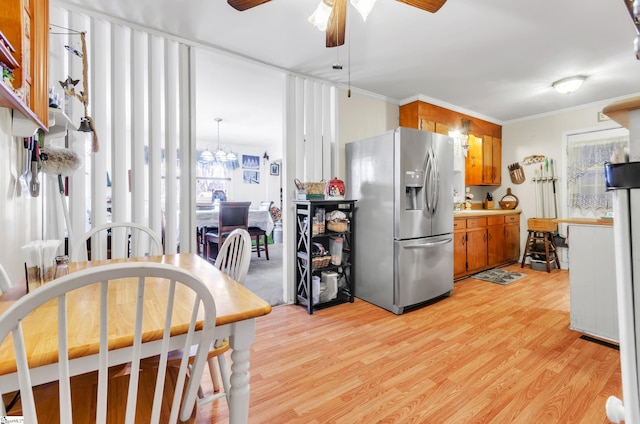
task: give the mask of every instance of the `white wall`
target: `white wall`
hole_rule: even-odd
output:
[[[270,167],[271,163],[281,159],[281,146],[271,146],[266,149],[270,158],[267,162],[262,158],[265,152],[265,147],[240,146],[234,145],[233,152],[237,155],[240,162],[242,161],[242,154],[247,155],[258,156],[260,159],[260,184],[245,184],[243,181],[243,171],[242,166],[230,172],[231,180],[230,194],[228,198],[229,201],[252,201],[251,208],[257,209],[261,201],[270,200],[274,202],[279,206],[280,202],[279,194],[280,184],[280,176],[270,176]]]
[[[502,186],[494,190],[494,200],[499,201],[506,193],[506,189],[510,187],[513,194],[517,196],[520,202],[517,208],[522,209],[521,222],[521,251],[523,251],[527,233],[527,218],[536,217],[536,213],[534,185],[531,181],[533,174],[533,165],[525,166],[526,181],[518,185],[511,183],[507,167],[509,164],[522,161],[526,156],[537,154],[544,155],[558,161],[556,168],[560,175],[557,184],[557,197],[559,218],[567,218],[562,214],[566,200],[566,179],[560,174],[565,161],[564,142],[567,135],[601,129],[616,128],[621,126],[612,120],[598,121],[598,114],[606,106],[616,100],[609,100],[557,113],[504,124],[502,131]],[[492,191],[489,187],[485,187],[483,192]]]
[[[347,90],[339,88],[338,109],[338,129],[337,176],[344,181],[345,171],[345,164],[344,159],[346,143],[382,134],[399,126],[399,105],[375,95],[351,90],[351,98],[347,94]]]
[[[12,119],[12,110],[5,108],[0,108],[0,170],[0,199],[0,236],[3,246],[0,250],[0,262],[7,272],[10,279],[14,284],[24,278],[24,262],[21,252],[21,247],[29,241],[41,238],[42,230],[42,204],[41,197],[26,199],[20,194],[20,188],[16,185],[17,179],[24,171],[24,149],[20,138],[11,137]]]

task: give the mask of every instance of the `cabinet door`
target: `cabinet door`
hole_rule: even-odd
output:
[[[496,225],[492,225],[487,228],[487,265],[490,267],[494,267],[505,262],[505,230],[504,221],[500,224]],[[503,217],[499,217],[501,221]]]
[[[486,268],[487,264],[487,232],[486,228],[479,228],[475,229],[467,229],[467,272],[473,272]]]
[[[466,235],[466,231],[459,231],[454,233],[454,280],[466,274],[467,266],[467,250]]]
[[[505,224],[504,228],[505,240],[505,252],[504,261],[507,262],[518,261],[520,258],[520,229],[519,222]]]
[[[501,139],[485,135],[483,138],[482,147],[482,158],[483,164],[482,166],[483,170],[482,181],[484,185],[501,185]]]
[[[483,140],[470,134],[468,140],[469,147],[467,157],[465,164],[465,185],[483,185]]]
[[[502,172],[501,163],[502,163],[501,156],[501,139],[494,137],[492,139],[492,161],[493,173],[491,183],[493,185],[501,186],[501,170]]]

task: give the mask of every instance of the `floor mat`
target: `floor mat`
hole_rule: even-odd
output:
[[[498,269],[491,269],[473,275],[470,277],[477,279],[503,285],[509,284],[521,278],[526,276],[526,274]]]

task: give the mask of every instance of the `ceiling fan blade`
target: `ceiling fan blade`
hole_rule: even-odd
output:
[[[227,0],[228,4],[238,11],[243,11],[265,3],[271,0]]]
[[[347,0],[334,0],[331,13],[328,21],[326,33],[326,47],[336,47],[344,44],[345,40],[345,32],[346,16]]]
[[[415,7],[426,11],[432,13],[436,13],[444,4],[448,0],[396,0],[401,2]]]

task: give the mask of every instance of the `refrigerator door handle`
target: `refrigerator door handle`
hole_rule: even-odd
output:
[[[432,167],[433,173],[432,178],[433,190],[432,197],[433,195],[432,213],[434,216],[437,209],[439,197],[439,176],[438,163],[438,159],[435,153],[431,149],[431,159],[433,164]]]
[[[448,238],[435,242],[431,242],[418,244],[414,244],[405,246],[405,248],[410,249],[427,248],[439,246],[445,244],[452,242],[452,238]]]
[[[431,178],[432,176],[431,171],[432,167],[431,156],[431,150],[427,154],[425,162],[425,170],[424,174],[425,174],[424,188],[423,190],[424,194],[425,208],[429,216],[433,215],[432,214],[431,201]]]

